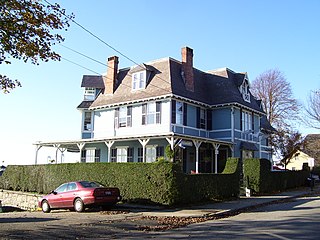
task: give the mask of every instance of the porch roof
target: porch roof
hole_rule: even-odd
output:
[[[73,140],[51,141],[39,141],[32,144],[38,147],[53,147],[62,149],[63,148],[67,149],[67,151],[72,152],[80,152],[80,145],[88,143],[97,143],[113,141],[123,141],[143,139],[149,139],[172,138],[188,140],[196,140],[204,142],[213,143],[230,146],[230,147],[234,145],[234,143],[226,141],[211,139],[200,137],[184,135],[180,134],[171,133],[167,134],[160,134],[140,135],[116,137],[104,138],[97,138],[83,139]]]

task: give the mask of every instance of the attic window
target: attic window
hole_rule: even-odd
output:
[[[95,98],[95,88],[86,87],[85,90],[84,96],[84,100],[91,101],[93,101]]]
[[[132,79],[132,90],[134,90],[145,89],[146,85],[146,71],[142,71],[134,73],[133,72]]]
[[[245,80],[240,87],[240,91],[242,94],[242,96],[244,100],[245,101],[250,103],[250,98],[249,85],[247,79],[245,79]]]

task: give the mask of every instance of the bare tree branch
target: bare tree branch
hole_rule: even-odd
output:
[[[251,90],[254,96],[261,100],[268,119],[271,125],[278,129],[278,128],[287,127],[290,125],[290,121],[299,119],[299,112],[301,105],[293,96],[290,84],[286,79],[282,72],[277,69],[272,69],[266,71],[260,75],[252,82],[251,86]]]
[[[320,89],[316,91],[312,91],[309,95],[307,102],[307,106],[305,106],[306,118],[304,118],[304,123],[308,125],[308,126],[316,129],[320,129]]]

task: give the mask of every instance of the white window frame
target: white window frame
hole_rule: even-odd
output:
[[[158,124],[161,124],[161,102],[150,102],[143,105],[142,106],[142,120],[143,118],[142,123],[144,125]],[[158,111],[157,110],[157,104],[160,104]]]
[[[117,158],[116,156],[117,162],[127,162],[127,157],[128,147],[118,147],[116,148],[117,150]]]
[[[134,73],[133,72],[132,79],[132,90],[136,90],[145,89],[146,85],[146,71],[142,71]]]
[[[87,87],[85,89],[84,96],[84,100],[89,101],[93,101],[95,98],[96,89],[95,88]]]
[[[250,103],[250,97],[249,86],[248,81],[246,78],[240,87],[240,91],[242,94],[242,96],[244,100],[245,101]]]
[[[157,157],[157,153],[156,148],[158,146],[152,145],[147,145],[146,148],[146,153],[145,151],[146,157],[145,155],[146,159],[147,164],[148,163],[155,162]]]
[[[177,101],[176,102],[176,124],[183,125],[183,119],[184,115],[183,108],[184,107],[183,104],[184,106],[183,102]]]
[[[86,150],[86,154],[85,161],[87,163],[91,163],[95,162],[95,150],[97,149],[93,148],[86,148],[88,149],[84,149]]]
[[[92,112],[86,111],[84,113],[83,119],[84,117],[83,122],[83,130],[86,131],[92,131]],[[89,115],[90,114],[90,121],[88,121],[89,119],[86,115]]]
[[[242,111],[242,131],[249,131],[253,130],[252,127],[252,113],[246,111]]]

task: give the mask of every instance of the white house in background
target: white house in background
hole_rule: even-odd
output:
[[[289,170],[302,170],[303,168],[303,164],[307,164],[310,168],[311,170],[314,166],[314,158],[311,157],[305,153],[299,150],[298,149],[288,161],[286,168]]]
[[[274,130],[267,120],[260,101],[256,100],[251,94],[249,81],[247,73],[237,73],[227,68],[203,72],[193,67],[193,49],[186,47],[181,50],[182,57],[181,62],[169,57],[118,70],[118,56],[108,58],[107,74],[103,76],[84,75],[81,85],[84,89],[84,99],[78,107],[82,114],[81,138],[71,141],[37,142],[36,161],[37,163],[37,154],[41,147],[54,147],[59,151],[80,152],[79,162],[153,162],[162,157],[166,157],[165,150],[169,146],[171,150],[175,151],[174,161],[181,161],[185,173],[196,172],[219,172],[223,171],[227,157],[238,157],[242,159],[251,157],[271,159],[271,148],[268,144],[269,133]]]

